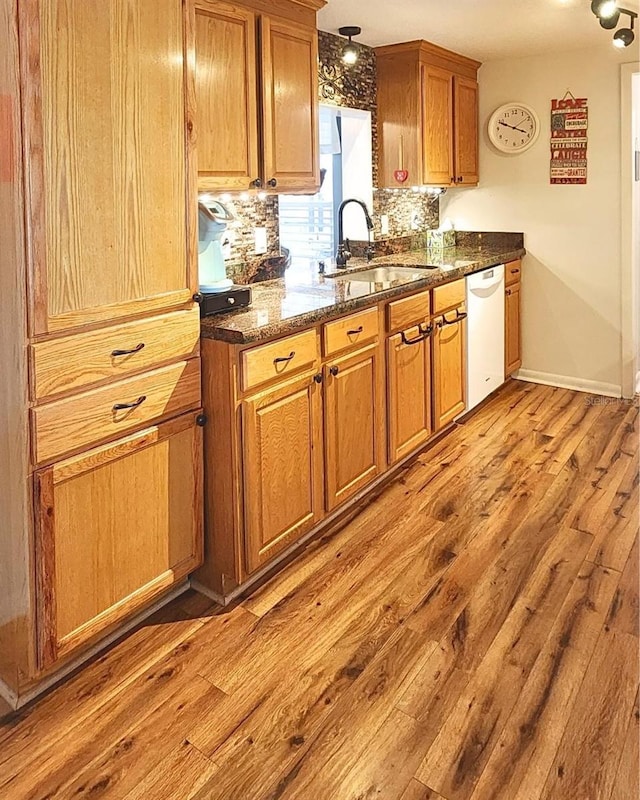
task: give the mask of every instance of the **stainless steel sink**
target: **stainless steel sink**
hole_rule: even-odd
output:
[[[418,280],[425,276],[419,269],[415,269],[403,267],[387,267],[381,266],[375,268],[342,274],[338,273],[333,273],[330,277],[337,280],[354,281],[372,283],[390,283],[394,281],[400,281],[407,282],[413,280]]]

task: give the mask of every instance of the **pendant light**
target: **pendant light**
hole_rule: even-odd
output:
[[[360,26],[344,26],[339,28],[339,33],[340,35],[348,38],[348,42],[344,47],[342,53],[342,61],[348,65],[352,65],[357,62],[359,55],[359,51],[357,45],[352,42],[352,38],[361,34],[362,30]]]

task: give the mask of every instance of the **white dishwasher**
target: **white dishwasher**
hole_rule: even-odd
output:
[[[467,411],[475,407],[492,392],[505,382],[505,310],[504,265],[498,265],[471,275],[466,278],[467,333]]]

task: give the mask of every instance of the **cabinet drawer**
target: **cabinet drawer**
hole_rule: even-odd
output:
[[[430,315],[430,292],[427,290],[418,294],[395,301],[389,303],[387,307],[387,332],[395,332],[414,325],[422,321]]]
[[[259,347],[244,351],[241,354],[242,391],[246,391],[279,378],[284,378],[314,366],[318,358],[316,334],[315,330],[309,330]]]
[[[505,283],[507,287],[521,281],[521,273],[522,269],[520,260],[512,262],[505,265]]]
[[[323,348],[325,356],[331,356],[358,347],[376,340],[378,336],[378,310],[374,307],[325,324],[323,328]]]
[[[100,441],[113,439],[156,419],[200,406],[200,358],[161,368],[65,399],[45,404],[32,410],[32,417],[36,463],[41,464],[68,452],[74,451]],[[130,404],[129,408],[116,409],[117,404]]]
[[[433,314],[437,314],[448,309],[453,308],[465,302],[465,279],[460,280],[438,287],[433,290]]]
[[[117,379],[149,369],[160,364],[189,358],[198,354],[200,331],[199,308],[186,311],[176,311],[99,330],[35,344],[31,346],[32,380],[32,399],[37,401],[61,393],[85,388],[110,379]]]

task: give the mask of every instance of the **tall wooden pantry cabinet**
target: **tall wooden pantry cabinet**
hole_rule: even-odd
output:
[[[0,373],[0,440],[10,445],[0,451],[0,688],[12,705],[21,703],[54,672],[59,672],[179,584],[202,561],[202,444],[198,309],[191,298],[197,290],[196,193],[193,56],[195,11],[179,0],[0,0]]]

